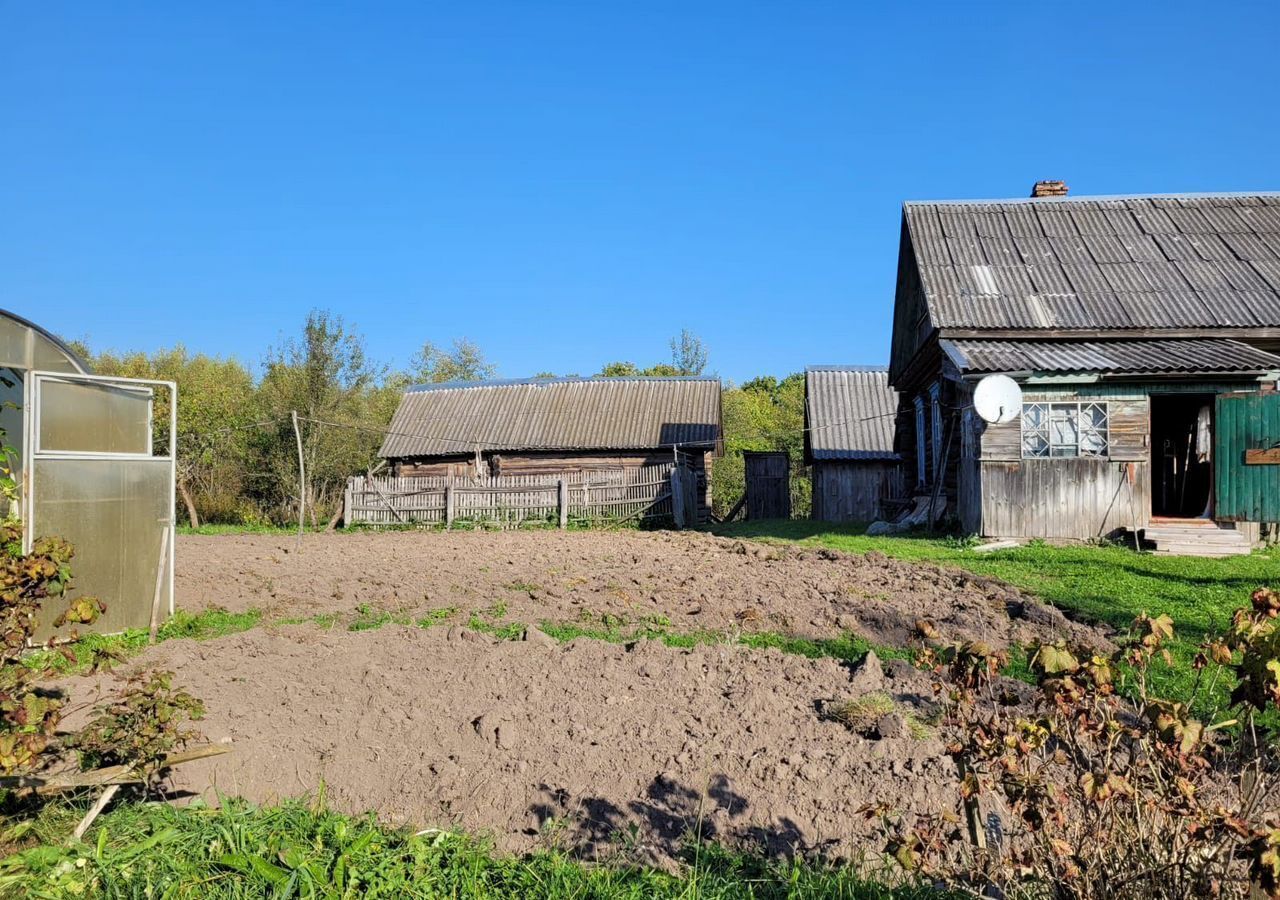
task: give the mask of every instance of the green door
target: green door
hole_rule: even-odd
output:
[[[1255,451],[1280,448],[1280,392],[1263,392],[1220,394],[1216,400],[1215,474],[1216,490],[1216,518],[1235,521],[1280,522],[1280,466],[1275,454],[1262,454]]]

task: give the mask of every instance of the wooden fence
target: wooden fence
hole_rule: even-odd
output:
[[[344,498],[344,520],[346,524],[376,526],[421,525],[451,527],[464,524],[508,528],[537,525],[600,524],[659,519],[673,520],[679,527],[696,522],[695,477],[687,468],[668,463],[634,469],[568,473],[561,475],[505,475],[468,478],[451,476],[356,476],[349,478]],[[673,506],[673,491],[678,502]]]

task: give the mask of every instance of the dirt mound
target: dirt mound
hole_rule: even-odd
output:
[[[659,622],[676,630],[777,631],[807,637],[830,637],[852,630],[879,644],[901,645],[908,641],[918,619],[931,620],[945,640],[979,639],[998,647],[1041,639],[1097,644],[1102,640],[1097,630],[1069,621],[1058,611],[1000,582],[930,565],[892,560],[876,552],[864,556],[729,540],[701,534],[662,532],[543,532],[442,532],[307,535],[301,553],[294,538],[271,535],[178,538],[177,604],[190,611],[217,605],[237,610],[261,606],[271,619],[332,613],[349,614],[362,604],[412,617],[434,610],[453,609],[453,621],[465,622],[472,612],[488,610],[495,620],[519,622]]]
[[[150,649],[138,663],[173,669],[178,683],[205,700],[209,713],[201,728],[211,740],[231,738],[236,750],[228,756],[185,765],[174,773],[174,789],[239,794],[261,803],[324,788],[332,805],[351,813],[374,809],[384,821],[489,832],[503,850],[518,851],[556,840],[593,855],[617,852],[648,862],[668,862],[688,832],[787,854],[818,849],[844,857],[865,846],[871,828],[857,810],[875,802],[927,812],[954,797],[952,763],[927,724],[932,704],[927,678],[904,663],[853,668],[834,662],[724,645],[682,650],[645,640],[626,646],[580,638],[564,646],[539,640],[499,641],[463,628],[416,629],[391,626],[368,632],[328,631],[307,625],[260,629],[208,642],[170,641]],[[836,700],[872,696],[866,727],[860,730],[821,715]],[[111,680],[104,676],[71,681],[74,699],[89,700]]]

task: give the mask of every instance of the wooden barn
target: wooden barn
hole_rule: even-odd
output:
[[[405,392],[380,451],[395,476],[442,476],[564,475],[588,472],[605,473],[639,469],[647,465],[680,461],[697,474],[699,517],[704,519],[710,507],[709,472],[711,459],[721,446],[721,389],[719,379],[708,377],[559,378],[435,384],[412,387]]]
[[[1280,430],[1280,194],[1068,198],[1061,182],[1037,185],[1031,199],[904,204],[889,376],[900,397],[896,445],[916,494],[934,497],[966,532],[992,537],[1085,540],[1135,531],[1164,552],[1243,553],[1280,518]],[[987,425],[971,408],[974,385],[991,372],[1009,374],[1023,389],[1020,414],[1009,424]]]
[[[816,366],[805,369],[805,461],[810,469],[812,484],[812,519],[835,522],[868,522],[884,517],[884,501],[903,497],[901,458],[894,448],[895,418],[898,407],[898,394],[889,384],[888,368],[860,366]]]

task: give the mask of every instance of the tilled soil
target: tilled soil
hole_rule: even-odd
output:
[[[233,754],[181,766],[171,775],[174,790],[241,795],[262,803],[324,789],[331,805],[350,813],[374,810],[386,822],[490,833],[502,850],[522,851],[554,841],[595,857],[623,852],[636,861],[668,863],[690,832],[781,854],[816,850],[847,859],[868,846],[872,826],[858,810],[871,803],[929,812],[954,805],[954,771],[940,740],[926,727],[907,734],[900,718],[861,734],[819,716],[821,702],[881,691],[894,698],[899,712],[927,721],[933,707],[928,678],[903,662],[850,666],[726,644],[678,650],[650,640],[625,646],[584,638],[561,645],[533,630],[525,641],[502,641],[462,628],[423,629],[397,626],[356,633],[300,625],[263,628],[211,641],[174,640],[152,648],[137,662],[175,671],[176,682],[205,700],[209,715],[200,727],[210,740],[231,739]],[[73,697],[82,701],[111,686],[109,676],[73,680]]]
[[[466,622],[470,614],[484,611],[496,622],[662,622],[679,631],[714,630],[776,631],[806,637],[831,637],[850,630],[882,645],[906,645],[920,619],[932,620],[943,640],[982,640],[997,648],[1065,637],[1076,643],[1097,644],[1103,639],[1095,629],[1067,620],[1060,612],[999,581],[927,564],[896,561],[879,554],[851,555],[828,550],[789,548],[688,533],[523,532],[389,533],[306,535],[301,552],[294,538],[275,535],[185,536],[178,539],[177,603],[193,611],[219,605],[234,611],[262,607],[269,619],[309,617],[320,614],[350,615],[362,605],[412,618],[434,610],[454,609],[453,621]]]
[[[853,630],[882,645],[905,644],[922,618],[948,639],[981,639],[995,646],[1062,637],[1099,644],[1105,637],[1001,583],[931,566],[829,552],[743,543],[695,533],[510,533],[307,535],[302,553],[287,536],[180,537],[177,599],[183,610],[263,608],[265,623],[247,632],[207,641],[173,640],[150,648],[137,663],[175,671],[175,682],[206,701],[205,737],[233,742],[234,753],[174,770],[173,789],[216,799],[217,791],[266,802],[321,790],[343,812],[374,811],[386,822],[491,833],[500,849],[518,852],[553,841],[596,857],[619,853],[636,861],[670,863],[688,832],[777,853],[821,852],[843,858],[881,846],[861,809],[874,804],[924,813],[954,806],[954,767],[929,719],[935,711],[929,679],[901,661],[858,667],[721,642],[681,650],[649,639],[622,644],[583,638],[561,645],[533,627],[524,640],[502,641],[464,626],[473,612],[490,622],[661,622],[668,631],[768,630],[817,638]],[[431,610],[453,609],[441,628],[386,626],[362,632],[343,627],[363,605],[411,620]],[[889,695],[894,710],[854,729],[821,716],[835,701]],[[111,686],[109,675],[71,681],[75,701],[88,701]],[[309,619],[337,613],[339,625],[324,629]]]

